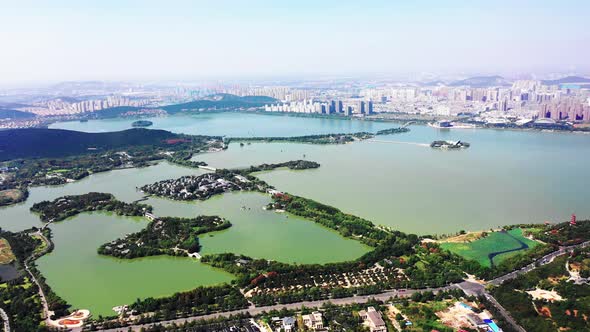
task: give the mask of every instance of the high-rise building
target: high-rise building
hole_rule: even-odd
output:
[[[353,112],[353,107],[351,106],[347,106],[344,113],[345,116],[351,116]]]
[[[332,101],[331,99],[329,109],[329,113],[331,114],[336,112],[336,103],[333,99]]]
[[[363,101],[359,101],[357,105],[357,112],[360,114],[365,114],[366,110],[365,109],[365,102]]]
[[[337,100],[336,107],[336,112],[339,113],[343,113],[344,111],[343,106],[343,102],[339,100],[338,102]],[[590,103],[590,97],[589,99],[589,105]]]
[[[367,104],[367,113],[368,115],[373,114],[373,103],[372,101],[368,101]]]
[[[505,112],[507,111],[507,102],[504,100],[502,100],[498,102],[498,107],[496,108],[500,111]]]

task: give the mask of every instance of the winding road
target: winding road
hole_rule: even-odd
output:
[[[2,318],[3,324],[3,331],[5,332],[9,332],[11,331],[10,326],[8,315],[6,313],[1,307],[0,309],[0,317]]]
[[[50,223],[47,223],[40,231],[34,232],[29,235],[34,236],[38,236],[44,241],[46,246],[42,251],[38,253],[34,253],[24,262],[24,266],[32,281],[37,285],[39,294],[43,308],[43,316],[47,324],[50,320],[50,318],[52,313],[49,309],[47,300],[40,284],[34,274],[30,270],[28,263],[42,256],[48,252],[52,246],[52,242],[43,235],[42,230]]]

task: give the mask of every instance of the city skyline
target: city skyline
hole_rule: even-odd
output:
[[[5,27],[0,30],[6,52],[0,54],[0,84],[28,82],[82,80],[148,80],[245,79],[284,77],[417,75],[425,73],[444,74],[569,73],[585,73],[590,70],[586,60],[590,55],[590,30],[584,16],[590,8],[590,4],[582,1],[568,1],[564,4],[545,1],[498,1],[491,4],[475,4],[465,1],[422,1],[407,3],[383,1],[356,2],[346,1],[326,1],[319,3],[308,1],[281,3],[266,1],[226,1],[192,3],[187,1],[175,2],[173,7],[158,1],[103,1],[91,5],[67,0],[50,2],[28,1],[1,5],[0,19]]]

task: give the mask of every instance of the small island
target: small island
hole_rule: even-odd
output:
[[[44,222],[55,222],[64,220],[83,212],[100,211],[106,211],[113,212],[119,215],[126,216],[141,216],[152,212],[152,207],[148,205],[122,202],[115,199],[114,195],[107,193],[103,193],[91,192],[89,193],[80,195],[64,196],[51,201],[43,201],[33,204],[29,211],[39,214],[40,219]]]
[[[320,164],[316,162],[304,160],[295,160],[281,163],[269,164],[263,164],[255,166],[251,166],[249,169],[249,172],[254,172],[272,170],[278,168],[282,168],[284,167],[293,170],[301,170],[319,168]]]
[[[139,128],[148,127],[153,125],[153,122],[145,120],[137,120],[139,121],[135,121],[130,125],[135,128]]]
[[[406,127],[398,127],[396,128],[391,128],[377,131],[375,134],[376,135],[390,135],[395,134],[406,133],[410,131],[410,129]]]
[[[314,135],[297,136],[275,137],[231,137],[225,139],[225,143],[228,144],[233,141],[240,142],[240,146],[244,147],[244,142],[250,143],[253,142],[262,142],[266,143],[279,142],[288,142],[314,144],[343,144],[371,139],[375,138],[375,136],[388,135],[406,133],[410,131],[410,129],[406,127],[398,127],[380,130],[375,133],[367,132],[343,133],[320,134]]]
[[[444,149],[458,149],[467,148],[471,145],[469,143],[460,141],[450,141],[436,140],[438,141],[433,141],[430,145],[431,148]]]
[[[210,232],[226,229],[232,226],[230,222],[218,216],[198,216],[195,218],[183,218],[171,217],[159,218],[150,223],[146,228],[136,233],[129,234],[124,238],[119,239],[103,245],[98,250],[99,254],[112,256],[120,258],[131,258],[161,255],[181,256],[198,252],[201,247],[199,243],[198,235]]]

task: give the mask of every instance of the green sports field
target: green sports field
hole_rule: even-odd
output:
[[[489,233],[486,237],[467,243],[441,243],[440,246],[467,259],[477,260],[483,266],[491,267],[491,263],[488,256],[493,253],[521,248],[522,246],[515,238],[526,244],[530,248],[501,254],[494,257],[494,264],[499,264],[503,260],[531,249],[538,245],[538,242],[525,238],[520,228],[516,228],[506,232],[497,232]]]

